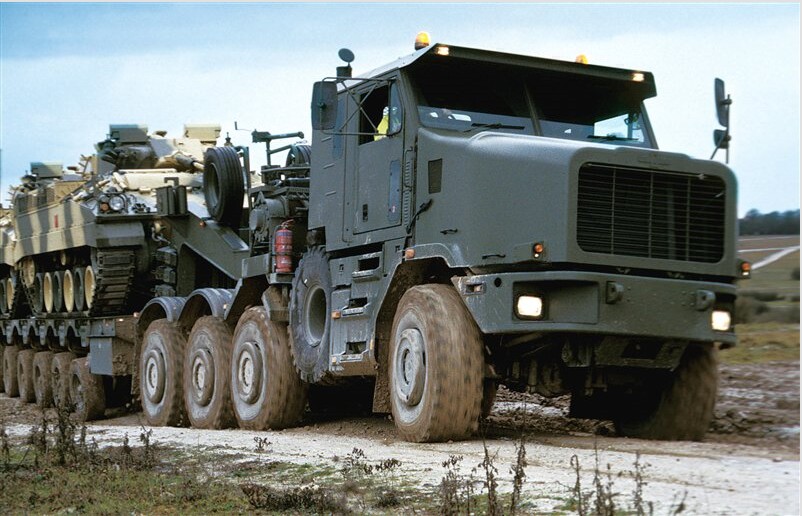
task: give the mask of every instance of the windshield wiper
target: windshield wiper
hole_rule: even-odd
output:
[[[523,126],[506,125],[499,122],[495,123],[472,123],[470,128],[464,130],[463,133],[466,133],[474,131],[478,129],[514,129],[521,130],[526,128]]]
[[[638,141],[638,138],[631,138],[623,137],[615,135],[607,135],[603,136],[599,135],[590,135],[586,138],[593,139],[603,141]]]

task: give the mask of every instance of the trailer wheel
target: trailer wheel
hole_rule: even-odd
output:
[[[50,374],[52,385],[52,393],[54,405],[59,408],[65,407],[69,408],[72,403],[70,396],[70,374],[71,362],[75,359],[75,355],[70,352],[62,352],[54,355],[50,366]]]
[[[330,336],[331,281],[328,261],[322,248],[316,246],[304,254],[295,273],[289,308],[290,335],[295,366],[303,380],[309,383],[331,383],[328,372]]]
[[[661,440],[688,440],[701,441],[708,429],[713,416],[718,384],[718,369],[717,350],[711,346],[691,344],[686,350],[678,367],[667,381],[656,381],[646,389],[648,394],[645,401],[629,409],[627,414],[620,414],[614,422],[617,430],[623,436]]]
[[[144,415],[148,424],[155,426],[179,426],[185,424],[186,416],[182,392],[183,384],[183,360],[186,341],[177,324],[162,318],[150,323],[143,337],[143,345],[139,362],[141,402]]]
[[[243,314],[234,330],[231,370],[231,393],[235,414],[240,428],[254,430],[277,429],[288,427],[300,421],[306,404],[307,386],[300,379],[293,364],[292,356],[287,339],[287,325],[270,321],[264,307],[252,307]]]
[[[484,363],[482,338],[479,330],[458,294],[450,285],[433,284],[413,287],[404,294],[400,301],[394,318],[389,356],[391,405],[395,424],[401,436],[406,440],[416,442],[442,441],[466,437],[477,430],[482,400]]]
[[[73,360],[71,364],[70,387],[70,396],[75,406],[75,414],[78,421],[83,422],[99,419],[103,417],[105,409],[105,394],[102,377],[90,372],[88,356]]]
[[[53,394],[51,372],[51,368],[53,357],[53,353],[49,351],[43,351],[35,354],[33,361],[33,384],[36,402],[40,407],[45,408],[52,406],[53,402]]]
[[[237,151],[230,147],[212,147],[205,152],[203,179],[204,185],[204,195],[208,212],[218,223],[236,228],[239,226],[243,207],[244,182],[242,169]]]
[[[229,378],[232,342],[232,332],[221,318],[212,316],[204,316],[196,321],[187,339],[187,349],[185,354],[183,378],[184,399],[188,417],[192,427],[206,429],[218,429],[234,427],[235,420],[231,405]]]
[[[30,349],[19,350],[17,361],[17,377],[19,396],[22,402],[30,403],[35,401],[35,396],[33,380],[33,362],[34,350]]]
[[[17,358],[20,350],[18,346],[5,346],[3,357],[3,377],[5,393],[10,398],[19,396],[19,387],[17,375]]]

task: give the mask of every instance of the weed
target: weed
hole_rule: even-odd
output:
[[[276,488],[269,486],[251,483],[240,484],[240,488],[247,498],[250,505],[256,509],[272,511],[287,511],[292,510],[299,511],[347,514],[351,512],[348,508],[342,495],[335,495],[332,490],[314,487],[288,488]]]
[[[456,515],[461,513],[461,505],[460,486],[461,482],[460,471],[460,464],[464,456],[450,455],[448,459],[442,463],[442,467],[446,468],[446,472],[441,481],[439,490],[440,498],[440,513],[444,515]],[[466,512],[470,513],[469,507],[466,507]]]
[[[256,452],[263,453],[269,451],[272,442],[269,441],[267,437],[263,437],[255,436],[254,440],[256,444]]]
[[[513,489],[510,501],[510,514],[514,516],[520,503],[522,486],[526,477],[525,470],[527,466],[525,440],[522,432],[519,442],[515,444],[516,452],[516,463],[509,469],[513,476]]]
[[[498,486],[497,477],[498,471],[494,464],[497,454],[490,455],[486,442],[483,439],[484,459],[479,465],[484,470],[485,476],[485,487],[487,490],[487,512],[488,516],[501,516],[502,510],[498,497]]]

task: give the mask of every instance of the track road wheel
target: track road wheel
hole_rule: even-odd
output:
[[[151,322],[144,334],[139,366],[141,402],[144,415],[148,424],[155,426],[180,426],[186,424],[186,415],[182,393],[183,383],[183,361],[186,341],[177,324],[162,318]]]
[[[53,357],[53,353],[49,351],[43,351],[35,353],[33,361],[33,384],[36,402],[40,407],[45,408],[52,406],[53,402],[53,396],[51,372],[51,368]]]
[[[237,151],[230,147],[214,147],[206,150],[204,161],[204,168],[203,177],[204,185],[203,189],[208,212],[218,223],[236,228],[239,224],[243,208],[243,194],[245,186],[242,169]]]
[[[330,331],[331,281],[328,261],[322,248],[316,246],[304,254],[295,273],[289,308],[290,334],[294,362],[302,380],[310,383],[327,383],[330,342]]]
[[[231,330],[220,317],[204,316],[196,321],[187,339],[187,348],[184,360],[183,378],[184,382],[184,399],[188,417],[192,427],[207,429],[220,429],[234,426],[235,420],[231,405],[231,396],[229,380],[232,339]]]
[[[395,424],[402,439],[415,442],[441,441],[466,438],[477,429],[482,404],[484,360],[481,334],[457,292],[449,285],[432,284],[410,288],[401,299],[394,318],[389,356],[391,405]]]
[[[3,357],[3,373],[4,389],[7,396],[11,398],[19,396],[19,389],[17,373],[17,360],[20,350],[18,346],[5,346]]]
[[[76,418],[82,422],[90,421],[102,418],[105,410],[105,394],[102,377],[90,372],[88,356],[73,360],[71,364],[70,385],[70,397],[74,404]]]
[[[30,349],[19,350],[17,361],[17,378],[19,394],[20,399],[27,403],[35,402],[35,396],[33,378],[33,362],[34,350]]]
[[[614,421],[617,431],[624,436],[660,440],[688,440],[701,441],[707,431],[713,416],[718,384],[718,369],[717,350],[709,345],[690,344],[686,350],[679,365],[669,380],[646,387],[651,397],[642,404],[629,407],[628,414],[621,415]]]
[[[306,404],[307,387],[300,379],[295,369],[287,337],[287,325],[269,321],[264,307],[252,307],[241,316],[234,332],[231,371],[231,393],[236,417],[240,428],[254,430],[277,429],[292,426],[300,421]]]
[[[71,362],[76,358],[74,354],[70,352],[62,352],[54,355],[50,367],[50,373],[52,389],[53,402],[56,407],[65,407],[70,408],[72,403],[70,396],[70,390]]]

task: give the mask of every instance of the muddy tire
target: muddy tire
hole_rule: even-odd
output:
[[[33,377],[33,364],[34,350],[30,349],[19,350],[17,361],[17,380],[20,400],[27,403],[31,403],[35,401],[35,397]]]
[[[196,321],[187,339],[187,347],[184,360],[183,381],[184,399],[188,418],[192,427],[206,429],[221,429],[235,426],[235,419],[231,404],[230,379],[230,366],[232,342],[232,332],[221,318],[212,316],[204,316]]]
[[[718,384],[718,371],[717,350],[711,346],[691,344],[686,350],[679,365],[670,379],[655,384],[646,388],[650,396],[639,406],[631,407],[628,414],[618,416],[614,422],[617,430],[620,434],[629,437],[660,440],[686,440],[701,441],[707,431],[713,416]]]
[[[9,398],[18,397],[19,395],[19,387],[17,375],[17,358],[20,351],[18,346],[5,346],[3,357],[3,375],[4,389],[6,394]]]
[[[240,428],[254,430],[279,429],[293,426],[301,420],[307,399],[307,386],[300,379],[293,364],[292,354],[287,339],[287,325],[268,320],[266,310],[262,307],[254,307],[247,310],[240,318],[234,332],[231,366],[231,394],[235,414]]]
[[[301,378],[308,383],[332,383],[328,370],[330,339],[331,278],[328,261],[322,247],[314,247],[304,254],[295,273],[289,307],[290,335],[294,364]]]
[[[162,318],[150,323],[144,335],[139,363],[141,405],[147,424],[154,426],[184,426],[187,421],[183,397],[183,361],[186,341],[178,325]]]
[[[70,352],[62,352],[54,355],[50,367],[50,374],[53,402],[55,406],[60,408],[65,407],[69,408],[72,403],[70,396],[70,388],[71,362],[76,358],[74,354]]]
[[[37,405],[43,408],[47,408],[53,405],[53,394],[51,372],[51,368],[53,357],[53,353],[49,351],[44,351],[35,353],[33,361],[33,379],[35,398]]]
[[[103,417],[106,404],[102,376],[90,373],[89,359],[85,357],[73,360],[71,364],[70,385],[70,396],[75,408],[75,415],[78,421],[83,422],[97,420]]]
[[[479,330],[458,294],[451,286],[433,284],[413,287],[404,294],[399,303],[393,324],[389,358],[390,394],[393,418],[400,436],[406,440],[416,442],[444,441],[466,438],[477,430],[482,403],[484,360],[482,339]]]

